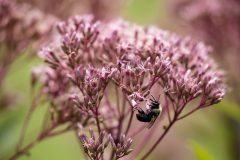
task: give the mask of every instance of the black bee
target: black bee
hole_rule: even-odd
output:
[[[140,108],[138,109],[138,113],[136,115],[137,119],[142,122],[147,122],[145,123],[149,122],[149,126],[146,128],[151,128],[151,127],[154,123],[158,116],[161,114],[162,110],[161,106],[160,105],[159,101],[155,100],[156,99],[152,96],[153,99],[150,98],[150,104],[146,107],[148,107],[146,112],[145,112]]]

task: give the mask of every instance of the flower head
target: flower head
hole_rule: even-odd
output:
[[[146,113],[141,109],[141,106],[153,91],[158,91],[165,100],[163,104],[163,110],[168,116],[169,121],[171,125],[177,120],[183,118],[186,106],[194,99],[200,99],[199,103],[192,113],[198,109],[210,106],[221,101],[225,93],[225,87],[222,73],[208,54],[211,49],[201,42],[197,42],[188,37],[182,37],[159,29],[155,27],[143,27],[121,20],[109,22],[94,21],[92,16],[76,16],[65,22],[61,22],[58,26],[61,44],[56,43],[44,50],[41,54],[43,58],[47,63],[54,75],[58,75],[62,77],[55,79],[56,87],[58,91],[54,100],[61,96],[67,97],[70,102],[67,109],[74,108],[72,109],[87,119],[94,119],[96,128],[99,134],[99,140],[96,140],[91,129],[91,137],[90,139],[83,135],[79,138],[84,147],[86,153],[92,158],[96,158],[102,155],[106,147],[103,141],[104,136],[103,131],[111,135],[109,138],[113,148],[113,152],[112,156],[117,159],[127,155],[132,151],[130,148],[132,141],[130,137],[126,139],[126,133],[130,130],[131,122],[133,118],[134,111],[138,110],[143,116],[148,116],[159,115],[160,109],[156,108],[153,112],[149,107]],[[129,125],[124,133],[123,131],[123,122],[129,113],[131,113]],[[51,85],[42,85],[50,90]],[[51,77],[47,77],[47,81],[51,81]],[[116,100],[112,100],[115,94]],[[120,103],[120,98],[124,101]],[[126,103],[130,106],[128,109]]]

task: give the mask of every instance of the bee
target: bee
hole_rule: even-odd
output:
[[[147,127],[148,129],[151,128],[157,118],[161,113],[162,112],[162,108],[159,102],[160,101],[157,101],[151,94],[152,98],[150,98],[150,104],[147,105],[147,109],[145,113],[141,108],[138,109],[138,113],[136,115],[137,119],[142,122],[149,123],[148,127]]]

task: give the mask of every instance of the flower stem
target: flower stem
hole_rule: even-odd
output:
[[[13,156],[8,159],[10,160],[15,160],[21,156],[27,153],[30,149],[31,148],[36,144],[38,140],[36,140],[34,141],[23,148],[17,151]]]
[[[132,111],[130,117],[127,127],[126,132],[125,130],[125,135],[129,134],[128,133],[133,119],[134,111]]]
[[[140,141],[140,143],[135,146],[137,146],[134,150],[131,157],[130,158],[130,159],[134,159],[136,156],[137,158],[140,153],[144,148],[144,146],[146,146],[148,142],[144,141],[150,137],[152,137],[152,136],[157,128],[157,125],[153,127],[153,129],[152,127],[150,131],[146,132],[146,133],[142,139],[142,141]],[[144,128],[146,127],[145,125]],[[140,130],[139,132],[141,132]]]
[[[182,116],[177,119],[178,120],[184,119],[185,118],[199,109],[199,107],[198,107],[194,109]]]
[[[109,160],[114,160],[115,159],[114,155],[115,157],[115,152],[113,148],[112,151],[112,152]]]
[[[29,107],[28,112],[25,118],[23,123],[23,127],[21,129],[20,133],[20,137],[18,143],[16,147],[16,150],[18,150],[21,146],[24,140],[27,128],[32,115],[32,113],[33,113],[40,98],[42,94],[42,91],[40,91],[33,99],[31,103],[30,108]]]
[[[58,127],[58,124],[53,124],[50,128],[44,131],[40,134],[38,136],[36,139],[24,147],[20,149],[17,150],[14,155],[9,158],[9,160],[15,160],[21,156],[25,154],[33,147],[34,147],[34,145],[41,141],[51,137],[54,136],[59,135],[66,132],[67,131],[68,131],[71,126],[69,126],[66,128],[62,130],[55,132],[52,133],[53,130]]]
[[[101,130],[100,125],[99,119],[98,116],[98,112],[96,118],[97,127],[99,135],[100,135]]]
[[[171,121],[167,127],[156,142],[148,151],[141,159],[141,160],[145,160],[154,150],[161,141],[165,136],[168,132],[172,126],[176,121],[174,120],[172,121]]]

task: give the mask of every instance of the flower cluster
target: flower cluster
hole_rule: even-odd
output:
[[[3,0],[1,0],[0,3],[0,41],[4,43],[9,51],[7,52],[19,52],[23,50],[25,48],[31,43],[42,38],[44,34],[45,35],[48,34],[51,29],[49,26],[50,23],[50,27],[54,19],[53,17],[45,15],[39,10],[36,9],[26,4],[18,4],[13,1]],[[12,56],[7,56],[10,57]]]
[[[121,135],[119,140],[117,144],[116,143],[112,137],[111,138],[111,134],[109,137],[111,144],[113,148],[113,152],[112,159],[118,159],[124,157],[124,156],[130,154],[128,153],[132,152],[132,148],[131,150],[130,147],[132,143],[132,139],[130,138],[126,139],[126,137],[123,133],[123,135]]]
[[[90,13],[94,15],[95,19],[108,20],[109,20],[115,17],[119,10],[122,2],[124,1],[120,0],[113,0],[115,1],[109,0],[56,0],[18,0],[20,1],[28,3],[38,8],[43,11],[51,14],[61,19],[67,19],[69,16],[77,14]]]
[[[225,93],[225,88],[222,74],[213,61],[208,55],[209,48],[202,43],[198,43],[187,37],[183,38],[177,35],[159,29],[155,27],[142,27],[122,20],[118,20],[106,23],[106,22],[95,21],[93,16],[76,16],[65,22],[59,22],[58,29],[61,37],[47,47],[41,50],[39,54],[45,61],[49,65],[45,68],[41,68],[39,72],[33,76],[35,82],[37,75],[42,82],[42,91],[48,95],[51,107],[58,108],[55,112],[69,113],[69,110],[81,117],[79,121],[73,121],[75,114],[68,114],[68,118],[65,122],[83,128],[91,127],[90,132],[92,138],[87,138],[83,129],[77,129],[76,132],[80,132],[80,140],[86,153],[90,159],[105,159],[107,151],[108,141],[112,142],[110,159],[117,159],[128,155],[131,151],[132,138],[128,134],[129,131],[133,134],[132,122],[136,120],[133,117],[135,110],[139,111],[153,91],[157,91],[165,100],[160,102],[164,112],[163,116],[167,115],[169,124],[165,126],[162,135],[164,136],[169,129],[176,121],[181,119],[199,109],[218,103],[223,97]],[[198,105],[187,113],[185,107],[196,98],[200,100]],[[98,131],[99,139],[95,138],[93,130]],[[106,142],[103,141],[105,134],[109,135]],[[143,158],[147,157],[154,148],[153,147]],[[137,125],[142,122],[136,122]],[[148,114],[144,116],[152,116]]]
[[[183,0],[179,1],[173,1],[173,6],[172,6],[175,17],[182,23],[187,26],[188,31],[192,32],[195,37],[203,40],[210,44],[214,47],[215,52],[214,56],[218,59],[228,72],[228,83],[233,87],[232,97],[239,102],[240,98],[238,95],[238,90],[235,88],[239,88],[239,79],[240,81],[239,73],[240,73],[236,66],[238,66],[239,58],[239,52],[240,44],[239,46],[240,36],[240,5],[239,1],[233,0]]]
[[[240,32],[240,24],[239,20],[240,16],[239,8],[240,10],[240,5],[239,1],[233,0],[182,0],[180,1],[176,1],[174,5],[174,10],[179,17],[180,15],[180,19],[191,25],[195,32],[201,37],[213,45],[220,51],[226,48],[239,48]]]
[[[105,136],[106,136],[104,132],[101,132],[97,140],[92,129],[90,127],[89,131],[91,138],[87,138],[87,136],[85,134],[81,135],[79,135],[80,143],[81,141],[84,150],[91,160],[92,159],[96,160],[101,159],[101,156],[103,155],[104,151],[108,145],[110,141],[109,138],[104,143],[104,140]]]
[[[0,51],[4,53],[2,53],[0,59],[0,87],[3,91],[3,81],[8,71],[11,64],[29,47],[35,51],[39,49],[41,43],[41,46],[45,40],[46,42],[46,37],[50,32],[52,28],[53,23],[55,20],[54,18],[48,15],[43,14],[42,12],[37,9],[35,9],[30,6],[26,4],[19,4],[12,0],[0,0],[0,40],[1,44],[0,48],[5,48]],[[6,98],[9,95],[2,95]],[[1,105],[1,106],[7,107],[7,105]],[[0,94],[6,94],[5,92]]]
[[[80,134],[79,137],[81,143],[84,149],[84,150],[89,157],[91,159],[98,160],[96,159],[101,159],[104,153],[104,151],[108,146],[110,141],[113,148],[113,154],[111,155],[111,159],[119,159],[129,154],[132,150],[130,148],[132,141],[132,139],[126,139],[125,135],[121,135],[121,136],[117,145],[111,135],[109,135],[107,136],[104,131],[100,132],[98,139],[97,140],[92,129],[90,127],[89,131],[90,135],[91,138],[86,138],[88,137],[84,134]],[[104,142],[104,138],[106,139]]]
[[[80,99],[77,94],[73,96],[75,104],[78,107],[82,114],[86,114],[91,112],[96,115],[97,109],[104,95],[104,92],[110,79],[113,72],[110,69],[109,72],[106,68],[102,68],[101,70],[93,68],[86,68],[88,69],[81,68],[77,68],[74,75],[75,79],[71,78],[73,82],[79,89],[84,96],[83,98],[83,102],[80,101]]]

